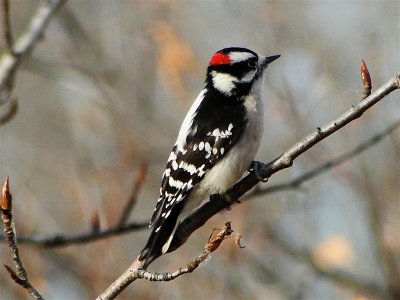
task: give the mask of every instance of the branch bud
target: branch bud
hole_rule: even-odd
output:
[[[7,213],[11,212],[12,208],[12,196],[9,189],[9,178],[8,175],[4,183],[2,190],[0,205],[1,209],[3,213]]]
[[[361,62],[361,75],[363,86],[364,86],[363,99],[369,96],[371,93],[372,86],[370,74],[368,69],[363,59]]]

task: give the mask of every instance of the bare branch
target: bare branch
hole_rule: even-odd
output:
[[[137,230],[147,229],[149,223],[148,221],[127,223],[130,214],[137,200],[138,194],[144,182],[148,168],[148,163],[143,163],[139,169],[139,172],[135,179],[133,190],[122,213],[118,224],[107,229],[101,230],[99,217],[97,211],[90,217],[90,230],[86,232],[74,235],[69,235],[57,234],[53,236],[45,237],[47,236],[19,236],[18,241],[21,243],[26,243],[35,244],[44,247],[59,247],[74,244],[81,244],[94,241],[112,236],[131,232]],[[5,240],[5,236],[0,235],[0,241]]]
[[[4,38],[6,46],[8,53],[13,54],[13,38],[12,34],[10,18],[9,5],[9,1],[7,0],[2,0],[2,26]]]
[[[40,246],[49,248],[66,246],[76,244],[81,244],[91,242],[113,236],[128,233],[137,230],[148,229],[148,221],[143,222],[133,222],[125,225],[121,227],[119,226],[112,227],[101,231],[93,231],[93,228],[86,232],[80,234],[72,235],[66,235],[58,234],[50,237],[37,235],[38,236],[18,236],[18,242],[23,243],[31,244],[35,244]],[[4,236],[0,236],[0,241],[4,239]]]
[[[12,258],[16,271],[15,273],[12,268],[6,265],[5,266],[11,277],[15,282],[27,290],[31,296],[35,299],[43,299],[39,292],[33,287],[28,278],[28,276],[20,258],[16,238],[16,232],[12,214],[12,196],[10,192],[9,185],[9,178],[7,177],[2,189],[1,199],[0,206],[5,235],[8,242],[8,245],[12,255]]]
[[[33,244],[44,247],[61,247],[70,245],[87,243],[109,237],[128,233],[132,231],[148,229],[148,221],[127,223],[122,226],[118,225],[118,226],[103,230],[97,227],[97,222],[92,219],[91,224],[91,230],[87,232],[70,236],[59,234],[50,237],[42,236],[22,236],[20,235],[18,239],[19,243],[24,243]],[[252,191],[252,192],[244,197],[248,200],[255,196],[288,190],[297,188],[303,183],[316,177],[321,174],[330,170],[336,166],[354,157],[358,154],[368,149],[379,142],[394,131],[400,126],[400,121],[396,121],[390,126],[349,151],[325,163],[320,166],[301,175],[285,183],[278,184],[262,189]],[[0,241],[5,240],[5,236],[0,235]],[[98,214],[94,214],[93,217],[94,218],[98,218]]]
[[[339,117],[327,124],[319,128],[291,147],[277,158],[263,167],[260,172],[263,178],[267,179],[275,173],[282,170],[290,167],[295,159],[313,146],[351,122],[361,117],[363,113],[386,96],[400,87],[400,73],[392,78],[378,89],[371,95],[352,107]],[[181,223],[177,229],[175,236],[170,247],[170,252],[174,251],[184,243],[194,231],[203,225],[210,218],[220,211],[237,202],[239,198],[256,185],[259,181],[253,171],[237,183],[223,195],[218,199],[206,203]]]
[[[15,73],[22,61],[30,54],[34,47],[43,35],[50,19],[56,12],[67,0],[48,0],[46,4],[39,7],[36,12],[26,30],[18,39],[14,44],[12,53],[7,53],[2,56],[0,60],[0,105],[7,103],[9,101],[13,86]],[[4,117],[0,118],[4,120]]]
[[[146,279],[152,281],[171,281],[182,275],[192,272],[199,267],[199,265],[208,259],[211,253],[218,249],[222,242],[233,233],[230,222],[226,222],[224,228],[213,238],[210,237],[204,249],[202,254],[191,261],[184,267],[179,269],[175,272],[159,273],[150,272],[143,269],[143,265],[137,260],[102,294],[96,300],[108,300],[113,299],[119,295],[129,284],[138,279]]]
[[[397,74],[372,94],[357,104],[353,106],[343,114],[331,122],[321,127],[298,142],[277,158],[264,166],[261,170],[261,174],[265,180],[275,173],[291,166],[296,158],[316,144],[356,119],[362,116],[363,113],[386,96],[397,89],[400,89],[400,74]],[[260,181],[253,172],[245,177],[219,198],[206,203],[187,218],[178,226],[173,240],[170,247],[170,252],[174,251],[182,245],[196,229],[200,227],[209,219],[218,212],[235,203],[237,203],[239,198],[252,188]],[[109,287],[98,299],[113,299],[123,290],[137,278],[137,271],[142,269],[144,265],[143,262],[136,259],[134,263],[113,283]]]
[[[398,120],[385,129],[381,132],[373,136],[367,140],[357,146],[351,150],[325,163],[320,166],[301,175],[285,183],[278,184],[269,186],[269,187],[262,189],[255,190],[246,196],[244,198],[249,199],[254,196],[298,188],[301,184],[318,176],[319,175],[328,171],[340,164],[352,158],[373,146],[400,127],[400,120]]]
[[[132,191],[130,196],[123,210],[119,221],[118,226],[121,226],[125,225],[135,205],[136,204],[138,195],[145,180],[147,174],[148,168],[148,164],[143,162],[139,169],[138,175],[136,176]]]

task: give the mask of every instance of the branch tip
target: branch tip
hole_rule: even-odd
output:
[[[400,89],[400,74],[397,74],[395,77],[395,85],[397,89]]]
[[[3,213],[10,213],[12,209],[12,196],[10,192],[9,185],[9,177],[7,176],[2,189],[1,199],[0,206]]]
[[[364,99],[370,95],[372,87],[371,78],[369,71],[363,59],[361,61],[361,74],[362,82],[364,87],[363,98]]]

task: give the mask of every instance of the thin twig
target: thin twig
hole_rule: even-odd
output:
[[[185,267],[181,268],[174,272],[160,273],[150,272],[143,269],[143,266],[137,259],[133,264],[103,293],[96,300],[108,300],[113,299],[119,295],[124,289],[124,288],[137,279],[146,279],[152,281],[170,281],[175,279],[178,277],[192,272],[199,267],[200,264],[204,262],[209,258],[211,253],[218,249],[222,242],[233,233],[230,222],[226,222],[224,228],[213,238],[210,237],[206,245],[203,250],[203,253],[188,263]]]
[[[18,102],[16,97],[11,97],[14,86],[14,77],[12,73],[4,83],[4,87],[0,91],[0,104],[5,106],[0,116],[0,125],[4,124],[8,122],[16,115],[18,106]],[[2,0],[2,24],[3,34],[5,42],[6,48],[5,54],[3,57],[7,55],[11,57],[15,54],[14,49],[10,18],[10,9],[8,0]]]
[[[145,180],[147,174],[148,168],[148,164],[146,163],[142,163],[139,169],[138,175],[136,176],[135,181],[133,185],[133,189],[129,198],[124,208],[123,208],[121,216],[118,225],[120,227],[124,226],[127,222],[130,215],[137,201],[138,195]]]
[[[2,216],[2,220],[4,228],[4,232],[12,255],[12,258],[16,271],[15,273],[10,266],[5,265],[6,270],[8,271],[12,279],[18,284],[27,290],[31,296],[35,299],[43,299],[39,292],[33,287],[28,278],[27,272],[23,265],[20,257],[16,239],[16,231],[15,226],[13,221],[12,210],[12,196],[10,192],[9,185],[9,179],[8,176],[2,188],[1,201],[1,205],[0,205]]]
[[[174,272],[162,273],[155,273],[144,270],[138,270],[138,278],[143,278],[152,281],[170,281],[182,275],[193,272],[201,263],[205,261],[209,258],[211,253],[218,249],[222,242],[229,236],[233,233],[230,222],[227,222],[224,229],[220,230],[220,232],[213,238],[210,237],[208,242],[204,248],[203,253],[188,263],[185,267],[181,268]]]
[[[303,183],[316,177],[323,173],[328,171],[340,164],[354,157],[378,143],[387,136],[393,132],[400,127],[400,120],[398,120],[382,131],[363,142],[351,150],[325,163],[320,166],[305,173],[287,182],[270,186],[266,188],[262,189],[255,190],[247,195],[244,199],[249,199],[254,196],[262,195],[276,192],[288,190],[295,189],[302,185]]]
[[[394,131],[400,126],[400,121],[396,121],[384,130],[368,139],[351,150],[325,163],[320,166],[305,173],[285,183],[277,184],[263,189],[255,190],[244,197],[247,201],[256,196],[298,188],[303,183],[316,177],[321,174],[330,170],[340,164],[354,157],[360,153],[368,149],[379,142]],[[137,230],[143,230],[148,228],[148,221],[141,222],[134,222],[102,230],[93,230],[93,227],[87,232],[70,236],[61,234],[48,237],[44,236],[19,236],[18,239],[19,243],[23,243],[34,244],[45,247],[59,247],[77,244],[89,243],[90,242],[109,237],[128,233]],[[5,240],[5,236],[0,234],[0,241]]]
[[[12,54],[7,53],[2,56],[0,60],[0,105],[8,102],[10,97],[11,92],[10,85],[12,86],[14,79],[15,73],[21,63],[31,52],[37,43],[43,36],[45,30],[50,20],[57,11],[68,0],[51,0],[45,2],[46,4],[40,6],[37,10],[26,30],[17,40],[14,45]]]
[[[9,5],[9,1],[7,0],[2,0],[2,21],[3,33],[6,46],[6,48],[9,54],[13,54],[13,37],[11,27],[10,16]]]
[[[58,234],[50,237],[44,236],[18,236],[18,242],[21,243],[33,244],[49,248],[66,246],[76,244],[82,244],[117,235],[124,234],[137,230],[147,229],[150,222],[147,221],[143,222],[133,222],[125,225],[121,227],[119,226],[112,227],[98,232],[92,230],[92,228],[87,232],[74,235],[66,235]],[[0,241],[5,239],[5,237],[0,235]]]

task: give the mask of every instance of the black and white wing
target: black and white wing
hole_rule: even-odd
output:
[[[200,182],[211,168],[223,158],[240,138],[247,123],[243,103],[227,97],[223,98],[215,92],[214,96],[208,92],[206,99],[204,95],[208,90],[203,90],[191,107],[181,127],[177,141],[169,157],[165,171],[163,175],[159,198],[150,224],[154,229],[141,256],[142,258],[153,255],[152,249],[160,249],[167,241],[174,229],[179,215],[189,197],[191,192]]]

